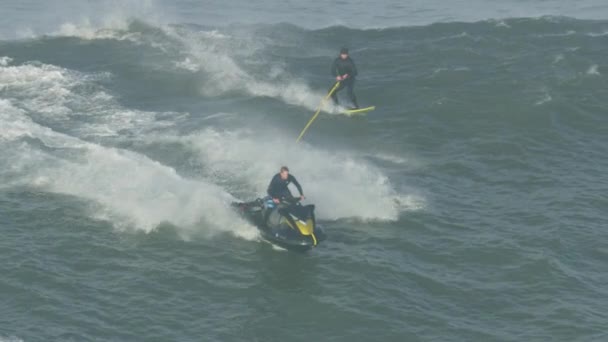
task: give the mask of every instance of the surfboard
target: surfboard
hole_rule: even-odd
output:
[[[371,111],[375,110],[375,106],[370,106],[370,107],[354,109],[347,110],[343,111],[343,114],[349,115],[353,115],[364,114]]]

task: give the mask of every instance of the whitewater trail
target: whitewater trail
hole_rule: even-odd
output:
[[[253,197],[265,193],[270,177],[277,172],[279,165],[288,165],[303,186],[308,200],[317,205],[319,217],[323,219],[358,218],[366,220],[396,220],[401,210],[417,210],[424,206],[422,199],[415,196],[402,194],[394,188],[390,181],[379,169],[356,154],[345,151],[330,151],[304,144],[293,144],[293,137],[287,137],[277,132],[253,132],[246,130],[220,130],[213,128],[208,128],[194,134],[180,137],[168,136],[153,139],[150,143],[154,143],[161,139],[168,143],[177,142],[192,150],[200,162],[205,165],[207,177],[220,181],[235,180],[234,191],[246,196]],[[259,139],[260,135],[266,138]]]
[[[263,76],[258,74],[254,75],[244,69],[237,61],[251,58],[260,50],[266,48],[264,41],[254,35],[238,36],[223,33],[217,30],[189,30],[175,26],[159,24],[159,28],[165,36],[163,40],[147,36],[139,30],[132,31],[133,19],[116,14],[96,24],[86,17],[77,23],[69,22],[64,23],[50,36],[65,37],[74,37],[85,40],[105,40],[128,41],[137,45],[146,44],[173,56],[173,67],[200,75],[200,91],[202,95],[211,97],[233,92],[243,92],[251,96],[273,98],[290,105],[300,106],[312,111],[316,110],[326,93],[312,90],[304,80],[294,78],[281,64],[273,64],[271,70]],[[345,108],[328,101],[321,107],[326,114],[343,114]],[[332,81],[328,77],[328,88]],[[332,57],[328,56],[328,63]]]
[[[5,57],[0,72],[0,79],[10,100],[1,101],[3,129],[0,139],[10,147],[2,155],[12,165],[11,180],[55,192],[77,196],[101,204],[95,210],[95,217],[108,219],[121,228],[132,226],[150,232],[163,222],[173,223],[184,231],[195,230],[199,226],[210,226],[217,231],[228,231],[248,239],[255,238],[255,232],[235,216],[229,205],[234,199],[230,193],[253,197],[263,194],[268,181],[279,165],[289,164],[304,184],[309,201],[317,204],[320,219],[334,219],[354,217],[366,220],[397,220],[400,211],[420,208],[422,201],[397,192],[381,171],[355,154],[325,151],[305,144],[294,145],[292,138],[274,132],[271,139],[259,139],[259,134],[241,130],[227,131],[209,127],[189,135],[178,137],[170,133],[176,131],[175,123],[187,117],[187,113],[158,113],[124,108],[97,82],[110,76],[106,74],[86,74],[47,64],[31,63],[12,65],[10,58]],[[101,138],[108,142],[143,140],[151,144],[179,142],[207,169],[202,178],[187,179],[179,175],[173,168],[133,151],[101,145],[96,141]],[[25,137],[41,143],[44,148],[40,148]],[[172,116],[173,121],[164,119]]]
[[[251,238],[255,237],[255,230],[237,218],[229,207],[234,198],[218,187],[201,179],[191,180],[179,176],[174,169],[135,152],[99,145],[36,123],[32,118],[41,117],[60,127],[67,117],[75,114],[73,103],[81,97],[72,91],[79,84],[87,81],[64,69],[47,65],[21,65],[0,67],[0,81],[4,83],[11,100],[0,100],[0,120],[3,128],[0,132],[0,142],[4,145],[2,157],[11,168],[2,170],[17,184],[40,187],[49,191],[72,195],[94,201],[102,205],[99,215],[111,217],[115,225],[122,228],[132,226],[149,232],[164,222],[170,222],[186,230],[194,230],[202,226],[208,226],[220,231],[230,231],[240,236]],[[111,131],[116,134],[116,130],[132,128],[139,131],[141,126],[150,125],[157,127],[150,113],[125,110],[106,97],[90,97],[102,101],[90,107],[103,108],[103,104],[112,103],[117,111],[108,113],[108,109],[89,114],[98,116],[99,124],[91,123],[71,130],[87,136],[91,131]],[[124,120],[115,122],[118,116]]]

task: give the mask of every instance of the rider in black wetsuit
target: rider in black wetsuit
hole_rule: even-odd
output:
[[[333,102],[337,105],[338,103],[337,93],[345,87],[347,88],[348,95],[355,108],[359,108],[355,95],[353,91],[355,81],[357,74],[357,69],[353,60],[349,57],[348,48],[342,48],[339,56],[333,62],[331,70],[332,76],[336,77],[337,81],[341,82],[339,86],[332,95]]]
[[[283,166],[278,174],[273,177],[268,187],[267,193],[272,198],[275,203],[279,203],[281,199],[286,199],[291,200],[294,198],[288,188],[289,183],[293,183],[297,188],[300,195],[300,199],[304,199],[302,187],[298,182],[295,177],[289,174],[289,169],[285,166]]]

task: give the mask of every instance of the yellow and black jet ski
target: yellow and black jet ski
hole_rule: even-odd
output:
[[[251,202],[237,203],[232,204],[240,214],[253,224],[257,226],[263,238],[271,243],[288,250],[305,251],[317,246],[322,241],[326,239],[326,235],[321,227],[317,226],[314,213],[315,205],[302,205],[298,199],[286,200],[282,200],[279,204],[275,204],[270,197],[256,199],[257,200]]]

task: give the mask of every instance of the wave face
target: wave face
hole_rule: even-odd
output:
[[[338,21],[324,4],[302,4],[298,12],[284,3],[241,4],[230,15],[222,2],[199,8],[192,0],[173,3],[104,1],[92,4],[66,2],[54,12],[35,2],[8,2],[9,24],[0,23],[0,229],[0,292],[12,298],[1,303],[0,340],[252,340],[382,340],[604,340],[606,316],[606,233],[608,149],[608,63],[608,22],[602,16],[604,4],[585,0],[570,14],[561,2],[502,3],[491,9],[480,3],[473,12],[455,2],[446,8],[432,2],[370,7],[362,3],[331,5],[346,8]],[[259,239],[257,230],[232,212],[230,202],[259,197],[281,165],[289,165],[330,236],[326,242],[306,256],[273,249]],[[377,110],[359,118],[340,115],[342,106],[327,106],[299,145],[293,142],[332,83],[329,64],[343,44],[349,46],[360,72],[355,89],[362,105],[377,105]]]
[[[242,0],[229,1],[209,0],[203,4],[192,0],[161,1],[157,0],[101,0],[93,2],[70,0],[54,3],[36,0],[8,0],[3,3],[5,17],[0,26],[0,37],[10,38],[69,31],[75,26],[94,28],[116,27],[133,17],[157,24],[178,24],[200,23],[212,27],[224,27],[235,24],[268,24],[289,23],[309,29],[316,29],[334,26],[345,26],[359,29],[416,26],[450,22],[468,22],[525,17],[564,16],[588,20],[608,20],[608,4],[602,0],[580,0],[574,7],[571,1],[561,0],[527,1],[511,0],[492,2],[481,0],[456,0],[448,2],[437,0],[417,0],[405,2],[397,0],[379,0],[372,6],[366,1],[352,1],[337,3],[318,0],[311,0],[304,4],[266,0],[253,3]]]

